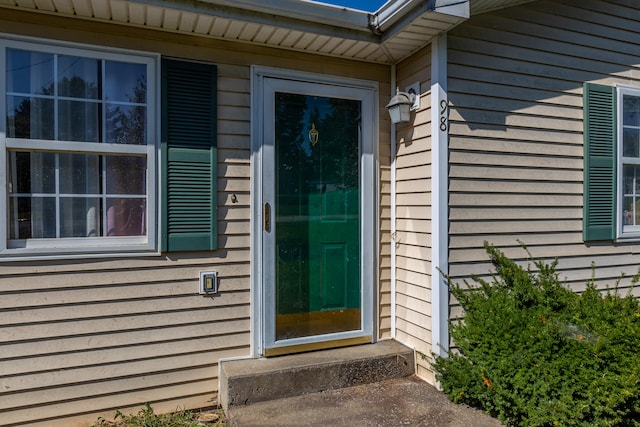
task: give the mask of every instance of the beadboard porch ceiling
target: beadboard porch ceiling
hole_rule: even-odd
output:
[[[390,0],[373,14],[346,8],[303,0],[0,0],[0,7],[92,20],[237,41],[298,51],[311,52],[375,63],[391,64],[399,62],[427,44],[436,35],[449,29],[468,18],[470,11],[474,14],[523,2],[527,0]]]

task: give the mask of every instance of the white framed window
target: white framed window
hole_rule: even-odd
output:
[[[0,117],[0,163],[6,165],[0,177],[0,200],[4,205],[0,227],[0,259],[12,259],[17,257],[157,252],[157,192],[158,174],[157,159],[158,143],[157,126],[159,110],[157,98],[159,59],[158,55],[45,43],[0,38],[0,67],[4,76],[0,81]]]
[[[617,91],[617,160],[618,228],[618,238],[640,238],[640,88],[618,86]]]

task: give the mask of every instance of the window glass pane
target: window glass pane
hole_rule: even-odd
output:
[[[60,237],[92,237],[101,236],[101,219],[100,198],[83,198],[79,197],[73,198],[60,198]]]
[[[99,194],[101,186],[101,164],[99,155],[81,154],[59,154],[59,167],[60,193],[65,194]]]
[[[111,198],[107,200],[107,236],[142,236],[146,234],[146,201],[142,198]]]
[[[146,144],[146,115],[147,111],[147,107],[111,104],[106,104],[106,142],[111,143],[141,145]]]
[[[623,193],[627,195],[634,194],[634,190],[635,184],[634,167],[629,165],[625,165],[623,171]]]
[[[78,57],[60,55],[58,58],[58,96],[97,99],[100,97],[99,91],[100,61],[98,60]]]
[[[640,131],[636,129],[629,129],[625,128],[623,131],[623,156],[628,157],[640,157],[640,151],[639,147],[640,139]]]
[[[623,95],[623,125],[628,126],[640,126],[640,97],[638,97],[627,95]]]
[[[18,239],[41,238],[56,238],[56,219],[55,198],[50,198],[36,197],[32,198],[28,197],[12,197],[10,200],[9,213],[10,211],[9,228],[9,235],[12,240]]]
[[[59,132],[58,140],[93,142],[99,142],[100,138],[100,123],[99,104],[87,102],[69,101],[59,100],[59,116],[58,120]]]
[[[106,61],[105,84],[105,92],[107,100],[112,101],[138,103],[146,103],[146,65],[112,61]]]
[[[11,152],[9,156],[9,179],[11,184],[10,189],[11,193],[29,194],[34,193],[55,193],[55,155],[51,153],[46,153],[36,152],[32,153],[22,152]]]
[[[106,194],[146,195],[146,158],[133,156],[108,156],[106,159]]]
[[[632,197],[624,197],[623,199],[622,220],[624,225],[633,225],[634,213],[633,200],[635,199]]]
[[[624,165],[623,170],[623,189],[624,193],[623,198],[623,203],[621,217],[624,225],[640,225],[640,166],[632,165]]]
[[[6,79],[8,92],[14,92],[26,94],[30,94],[53,95],[54,61],[54,55],[46,53],[38,53],[12,49],[7,49]]]
[[[7,96],[7,137],[14,138],[39,139],[45,139],[50,140],[54,139],[54,103],[52,99],[46,99],[29,97],[11,96]]]

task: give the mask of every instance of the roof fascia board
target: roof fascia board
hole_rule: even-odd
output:
[[[375,28],[376,33],[383,34],[387,37],[400,31],[420,16],[429,12],[433,12],[448,15],[459,18],[457,21],[468,19],[470,15],[470,9],[469,0],[391,0],[386,3],[374,14],[371,25]]]
[[[468,19],[470,16],[470,0],[437,0],[436,5],[434,11],[438,13],[454,16],[465,19]]]
[[[402,18],[402,16],[420,5],[423,0],[390,0],[381,6],[379,10],[375,12],[372,23],[381,32],[385,26],[390,26]]]
[[[317,2],[306,0],[272,0],[268,1],[262,0],[202,0],[217,2],[237,7],[241,4],[251,10],[258,10],[283,16],[287,16],[298,19],[326,22],[332,25],[359,30],[367,29],[369,21],[368,17],[369,13],[351,8]]]
[[[369,29],[369,14],[351,9],[333,7],[320,4],[305,2],[298,0],[202,0],[129,0],[130,2],[171,9],[254,23],[264,25],[269,25],[334,37],[340,37],[360,41],[379,43],[381,38]]]
[[[336,26],[358,30],[368,29],[368,13],[348,8],[304,0],[199,0],[202,2],[222,5],[224,6],[244,9],[309,21],[316,22],[324,22]]]

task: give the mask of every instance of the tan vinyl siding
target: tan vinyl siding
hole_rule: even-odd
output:
[[[584,244],[582,238],[583,158],[582,86],[585,81],[640,86],[640,45],[636,34],[640,24],[640,5],[629,1],[562,0],[558,1],[539,1],[477,16],[449,33],[449,96],[451,107],[450,156],[450,273],[458,280],[474,274],[486,276],[490,269],[482,244],[486,240],[504,249],[507,254],[526,262],[526,255],[516,240],[524,241],[534,257],[549,259],[558,257],[560,274],[578,292],[592,276],[591,262],[596,264],[595,277],[599,286],[614,286],[623,272],[628,276],[621,281],[622,293],[640,266],[637,243],[616,244],[612,243]]]
[[[46,420],[45,425],[70,425],[63,417],[83,412],[111,415],[105,411],[138,403],[168,401],[157,410],[172,410],[178,405],[206,406],[214,400],[217,378],[217,360],[222,357],[248,353],[249,304],[247,250],[230,248],[231,256],[223,263],[215,257],[167,257],[94,262],[86,259],[83,271],[73,262],[56,263],[55,273],[41,274],[51,263],[42,263],[39,268],[23,268],[19,274],[19,263],[2,265],[1,290],[0,366],[2,390],[0,401],[0,424],[7,425],[28,421]],[[213,299],[197,296],[197,274],[201,269],[217,269],[221,276],[221,295]]]
[[[430,70],[431,50],[427,47],[397,66],[398,85],[401,91],[413,83],[420,82],[421,109],[412,114],[413,122],[409,124],[402,124],[397,127],[396,190],[396,338],[426,356],[431,354],[431,221],[431,151],[430,128]],[[418,356],[418,375],[433,382],[427,361]]]
[[[379,266],[378,289],[378,317],[377,321],[378,337],[384,339],[391,338],[391,148],[389,143],[390,133],[389,135],[390,121],[386,109],[381,107],[387,103],[391,96],[390,84],[387,80],[386,84],[381,84],[379,88],[380,94],[380,110],[379,119],[381,132],[380,133],[379,162],[380,166],[379,191],[380,195],[379,212]]]
[[[215,405],[219,358],[250,355],[250,160],[251,138],[250,87],[251,65],[261,65],[379,81],[381,106],[389,96],[389,67],[229,43],[209,38],[202,38],[3,10],[0,22],[2,32],[159,53],[164,56],[213,62],[218,66],[218,200],[219,250],[212,252],[163,254],[159,256],[0,263],[0,425],[27,424],[53,426],[89,425],[100,415],[111,420],[114,410],[132,410],[149,401],[158,412]],[[390,245],[389,132],[380,133],[381,196],[380,271],[380,335],[389,334]],[[220,294],[212,298],[198,296],[198,273],[203,270],[216,270],[220,278]],[[388,119],[381,114],[380,129],[388,129]]]
[[[381,212],[380,227],[380,249],[378,287],[379,287],[378,296],[378,319],[377,321],[378,337],[384,339],[391,338],[391,270],[390,243],[391,239],[390,222],[389,196],[384,194],[385,189],[383,186],[383,202],[387,207]],[[389,188],[389,184],[384,187]]]

